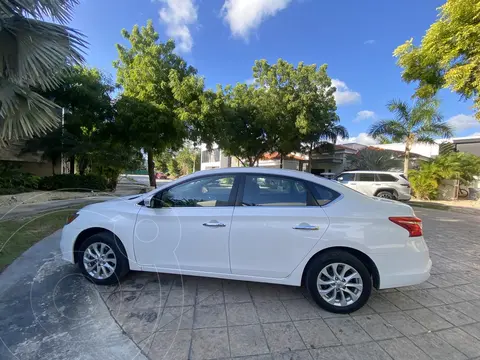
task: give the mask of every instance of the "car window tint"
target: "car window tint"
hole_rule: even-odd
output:
[[[308,192],[303,181],[298,180],[291,178],[274,176],[258,175],[247,175],[245,178],[245,182],[242,202],[244,206],[307,206],[308,200]]]
[[[372,173],[361,173],[357,174],[357,181],[369,182],[373,182],[374,180],[374,174]]]
[[[340,174],[336,179],[340,182],[345,183],[350,181],[354,181],[354,178],[355,174],[353,173],[342,173],[344,174]]]
[[[173,187],[161,193],[161,201],[157,204],[161,206],[178,207],[209,207],[228,206],[228,204],[234,181],[234,176],[230,175],[231,176],[222,176],[206,177],[190,181]]]
[[[377,174],[377,177],[379,181],[386,182],[396,182],[397,180],[398,179],[389,174]]]
[[[313,195],[318,205],[322,206],[327,204],[338,198],[341,194],[331,189],[321,185],[312,183],[311,186],[313,190]]]

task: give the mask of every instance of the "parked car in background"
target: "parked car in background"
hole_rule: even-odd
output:
[[[131,270],[181,274],[299,286],[304,285],[318,304],[329,311],[340,313],[349,313],[362,307],[367,301],[373,288],[382,289],[418,284],[428,279],[431,265],[428,249],[423,237],[421,221],[408,205],[388,200],[368,197],[336,182],[298,171],[260,168],[227,168],[215,170],[200,171],[159,187],[150,193],[89,205],[70,218],[62,233],[61,251],[65,260],[78,264],[84,275],[96,284],[114,284]]]
[[[394,200],[407,201],[411,199],[411,187],[409,182],[403,173],[378,171],[348,171],[340,173],[336,178],[337,181],[351,188],[367,195]]]
[[[157,179],[166,179],[168,178],[167,175],[161,172],[156,172],[155,177]]]

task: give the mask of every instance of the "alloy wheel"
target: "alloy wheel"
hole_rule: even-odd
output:
[[[331,263],[324,267],[320,272],[317,278],[317,288],[319,293],[324,300],[330,304],[335,306],[342,307],[348,306],[356,302],[362,294],[363,288],[363,282],[361,277],[357,270],[348,264],[342,263]]]
[[[83,258],[83,264],[85,269],[87,273],[95,279],[100,280],[107,279],[115,272],[117,261],[116,257],[114,252],[109,245],[101,242],[95,242],[88,246],[85,250]]]

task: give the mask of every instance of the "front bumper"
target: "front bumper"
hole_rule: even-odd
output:
[[[60,244],[60,248],[62,255],[62,259],[71,263],[75,263],[74,254],[74,244],[81,230],[76,228],[71,224],[63,226]]]

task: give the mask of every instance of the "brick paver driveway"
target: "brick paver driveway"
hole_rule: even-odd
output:
[[[432,275],[428,282],[418,286],[374,292],[368,304],[359,311],[349,315],[336,315],[319,309],[301,288],[202,278],[180,276],[134,273],[117,288],[102,288],[103,296],[117,321],[150,359],[218,359],[242,357],[253,359],[408,359],[444,359],[448,360],[480,358],[480,218],[475,216],[423,209],[415,211],[424,221],[424,227],[433,262]]]

